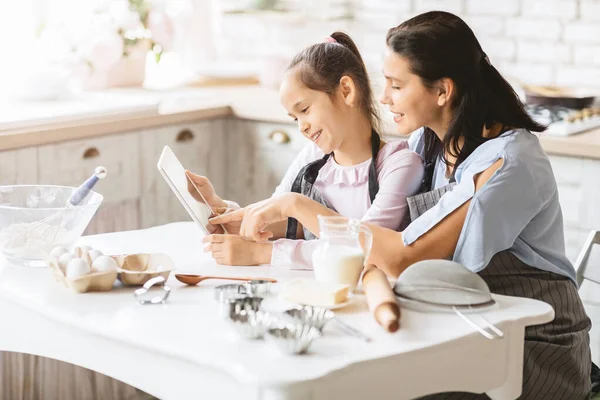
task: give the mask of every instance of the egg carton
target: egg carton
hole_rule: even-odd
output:
[[[164,254],[155,254],[139,253],[141,254],[117,255],[108,255],[115,263],[117,267],[99,271],[92,267],[90,272],[78,277],[71,279],[67,276],[66,266],[61,266],[58,258],[50,254],[45,254],[45,261],[52,269],[56,279],[75,292],[80,293],[95,291],[110,291],[117,279],[127,286],[142,286],[151,279],[161,276],[166,281],[174,267],[172,260]],[[73,252],[76,257],[86,260],[88,265],[92,265],[93,261],[89,255],[89,251],[76,247]]]
[[[167,280],[171,272],[175,267],[173,261],[167,256],[163,254],[157,253],[150,254],[146,253],[112,256],[117,261],[118,269],[118,278],[123,284],[133,286],[141,286],[151,279],[160,276]]]

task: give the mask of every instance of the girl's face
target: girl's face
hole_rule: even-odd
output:
[[[340,148],[349,130],[348,123],[348,114],[352,108],[345,103],[341,88],[335,91],[333,96],[329,96],[327,93],[307,88],[300,79],[299,68],[295,67],[286,72],[280,90],[280,100],[290,116],[297,122],[300,131],[305,137],[314,142],[326,155]]]
[[[386,81],[384,93],[380,100],[382,104],[387,105],[393,114],[398,134],[407,135],[424,126],[433,127],[441,117],[441,110],[438,103],[439,97],[435,89],[426,87],[419,76],[411,72],[408,60],[396,53],[388,47],[384,55],[383,72]]]

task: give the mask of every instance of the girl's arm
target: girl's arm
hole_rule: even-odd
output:
[[[362,222],[397,230],[408,211],[407,197],[417,192],[420,186],[423,176],[423,169],[421,157],[412,151],[405,150],[389,155],[380,169],[379,178],[379,190],[373,202],[362,218]],[[279,266],[291,266],[312,269],[312,255],[319,244],[318,241],[312,241],[279,239],[273,243],[271,264]],[[343,192],[340,192],[340,196],[332,200],[334,206],[346,200],[343,196]],[[318,236],[318,231],[311,231]],[[271,230],[269,226],[266,230]]]
[[[368,262],[377,266],[390,276],[397,277],[402,271],[415,262],[426,259],[451,257],[454,252],[463,227],[470,203],[470,199],[457,208],[426,233],[409,246],[405,246],[403,242],[402,233],[373,225],[369,226],[373,232],[373,247]],[[256,204],[252,206],[212,219],[210,223],[221,223],[238,220],[242,220],[242,224],[240,234],[255,240],[264,240],[270,235],[265,230],[269,223],[283,220],[289,216],[293,216],[311,232],[318,232],[318,215],[334,216],[338,214],[324,206],[304,196],[288,193]],[[499,159],[487,169],[474,177],[475,191],[478,191],[503,164],[503,160]]]

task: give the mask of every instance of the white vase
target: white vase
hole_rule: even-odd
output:
[[[128,55],[123,57],[106,72],[106,87],[142,86],[145,78],[146,61],[150,45],[149,41],[142,41],[132,48],[131,48]]]

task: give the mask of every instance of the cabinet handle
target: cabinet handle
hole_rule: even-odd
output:
[[[95,147],[90,147],[92,148],[88,148],[83,154],[83,159],[91,159],[96,158],[100,156],[100,154],[99,150]]]
[[[178,134],[176,138],[176,142],[181,143],[188,142],[194,139],[194,135],[191,130],[187,129],[182,129]]]
[[[270,133],[268,137],[272,141],[278,144],[286,144],[290,142],[291,140],[289,135],[285,132],[281,130],[275,130]]]

